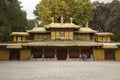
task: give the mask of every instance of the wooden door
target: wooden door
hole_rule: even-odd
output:
[[[55,54],[55,50],[53,49],[45,49],[44,56],[45,54],[45,58],[54,58]]]
[[[34,49],[33,52],[33,57],[36,58],[42,58],[43,50],[38,48],[39,49]]]
[[[108,60],[114,60],[115,58],[115,51],[113,50],[105,50],[105,59]]]
[[[69,58],[79,58],[79,49],[69,49]]]
[[[66,60],[67,56],[67,49],[58,49],[57,52],[57,60]]]
[[[82,55],[86,55],[87,58],[91,58],[91,53],[90,49],[82,49],[81,52]]]
[[[18,50],[11,50],[10,53],[10,60],[19,60],[20,58],[20,51]]]

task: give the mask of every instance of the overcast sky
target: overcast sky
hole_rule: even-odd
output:
[[[23,3],[20,5],[24,7],[21,9],[24,9],[27,13],[27,19],[34,19],[35,17],[33,13],[33,10],[35,10],[35,6],[39,3],[40,0],[18,0]],[[111,2],[113,0],[99,0],[98,1],[103,2],[103,1],[106,2]],[[90,0],[93,2],[93,1],[97,1],[97,0]]]

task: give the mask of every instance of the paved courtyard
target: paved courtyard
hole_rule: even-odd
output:
[[[75,61],[0,61],[0,80],[120,80],[120,62],[108,61]]]

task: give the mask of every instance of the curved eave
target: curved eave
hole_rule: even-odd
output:
[[[85,32],[75,31],[75,33],[97,33],[95,32]]]
[[[81,27],[44,27],[47,29],[67,29],[65,28],[69,29],[67,28],[72,29],[79,29]]]
[[[114,43],[104,43],[103,46],[104,49],[118,49],[118,46]]]
[[[101,36],[106,36],[104,35],[109,36],[113,36],[114,34],[113,33],[109,34],[97,34],[96,32],[96,35]]]
[[[27,35],[21,34],[9,34],[12,36],[29,36],[29,33],[28,35],[26,34]]]
[[[9,45],[5,48],[10,49],[22,49],[22,46],[20,45]]]
[[[73,30],[73,28],[77,29],[81,27],[72,23],[52,23],[48,25],[45,25],[46,30],[47,29],[52,29],[50,28],[55,29],[56,29],[63,28],[61,29],[68,28],[72,28]]]
[[[12,34],[12,33],[9,35],[14,36],[29,36],[29,34],[18,34],[20,33],[16,34]]]
[[[106,49],[118,49],[118,46],[114,45],[115,46],[111,45],[107,46],[109,45],[103,45],[103,48]]]
[[[37,31],[31,31],[27,33],[50,33],[50,31],[41,31],[43,32]]]

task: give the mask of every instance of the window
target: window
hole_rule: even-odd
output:
[[[21,37],[19,37],[21,36],[17,37],[17,42],[21,42]]]
[[[64,30],[63,32],[62,30],[60,33],[60,36],[64,36],[65,34]]]
[[[103,36],[103,41],[106,41],[106,36]]]

